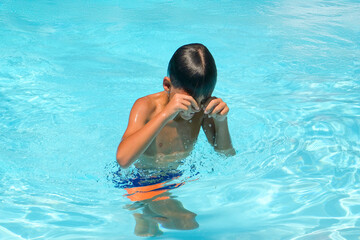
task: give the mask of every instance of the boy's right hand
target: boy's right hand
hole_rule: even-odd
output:
[[[167,116],[169,120],[173,120],[177,115],[179,112],[192,113],[198,112],[201,110],[200,109],[197,103],[194,98],[188,95],[177,93],[176,93],[165,107],[164,111]]]

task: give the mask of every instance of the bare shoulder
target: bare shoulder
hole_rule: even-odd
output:
[[[140,115],[145,117],[145,119],[144,120],[148,118],[154,110],[155,105],[147,95],[136,100],[131,110],[131,114],[135,114],[137,116],[133,116],[135,117]]]
[[[152,103],[150,96],[149,98],[150,95],[148,95],[143,97],[142,97],[136,100],[133,106],[133,108],[148,109],[154,107],[153,101]]]
[[[129,136],[140,129],[142,127],[159,111],[159,95],[157,94],[152,94],[140,98],[136,100],[131,110],[130,114],[127,128],[122,138],[123,139],[127,138]]]
[[[144,114],[150,116],[154,113],[158,112],[159,108],[160,110],[162,105],[163,99],[163,94],[161,91],[160,93],[156,93],[145,96],[140,98],[136,100],[132,108],[132,112],[141,112],[143,116]]]

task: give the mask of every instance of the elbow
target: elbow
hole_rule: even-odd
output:
[[[121,168],[128,168],[131,164],[131,162],[125,158],[117,155],[116,158],[117,161]]]
[[[125,168],[124,169],[129,167],[131,164],[128,163],[130,162],[127,162],[120,158],[116,158],[117,161],[121,168]]]
[[[229,158],[231,156],[235,156],[236,154],[236,152],[234,148],[231,148],[228,153]]]
[[[129,158],[125,156],[127,155],[120,154],[122,153],[118,150],[116,155],[116,159],[121,168],[128,168],[131,164],[132,162],[130,158],[129,160]]]
[[[120,144],[119,144],[116,154],[116,160],[122,169],[123,168],[127,168],[132,164],[131,159],[128,158],[121,147],[120,148]]]
[[[226,149],[219,149],[215,148],[215,150],[216,152],[221,154],[227,157],[235,156],[236,154],[236,153],[235,149],[231,147],[232,148]]]

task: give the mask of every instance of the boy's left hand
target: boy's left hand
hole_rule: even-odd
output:
[[[212,118],[216,121],[224,121],[226,118],[229,111],[229,107],[227,105],[222,99],[214,97],[209,98],[207,101],[204,105],[204,113],[208,115],[208,116]]]

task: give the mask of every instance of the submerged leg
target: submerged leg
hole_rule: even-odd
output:
[[[153,219],[160,223],[164,227],[169,229],[188,230],[194,229],[199,227],[199,224],[195,221],[196,214],[184,208],[181,202],[177,200],[173,199],[164,199],[166,200],[153,201],[147,206],[154,216]]]
[[[133,215],[136,221],[135,232],[134,230],[135,235],[140,236],[147,237],[154,236],[158,236],[162,234],[164,232],[160,231],[160,230],[157,222],[156,222],[150,218],[146,217],[146,215],[137,213],[134,213]]]

